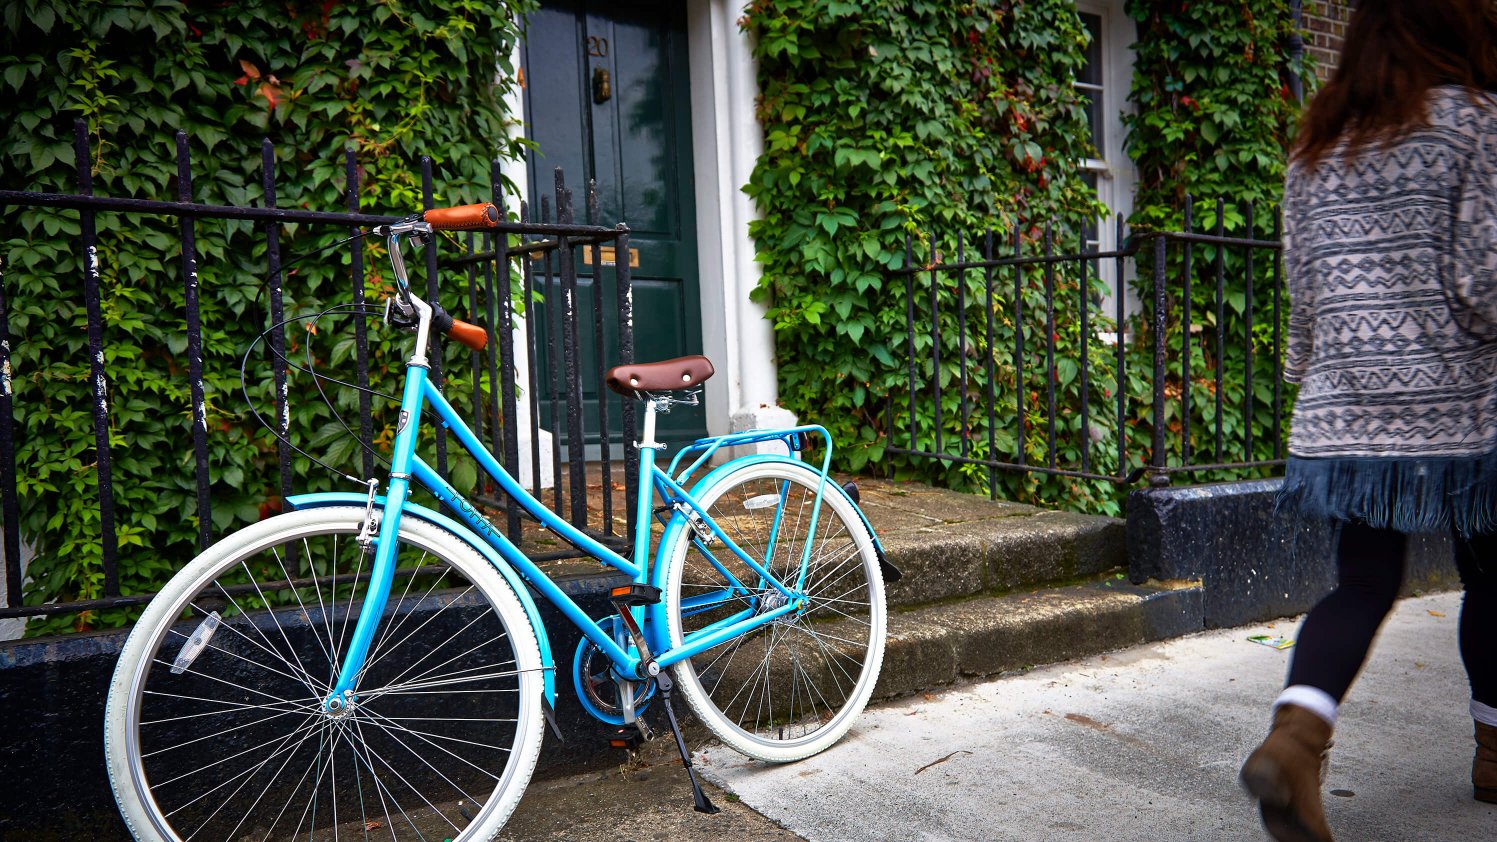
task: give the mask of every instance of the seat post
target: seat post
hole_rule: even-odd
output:
[[[662,446],[656,439],[656,419],[658,408],[656,398],[647,398],[645,402],[645,411],[642,435],[637,445],[641,449],[659,450]]]
[[[657,407],[655,398],[646,398],[642,436],[635,446],[639,449],[634,544],[634,562],[638,566],[642,584],[649,567],[649,558],[651,513],[655,494],[654,478],[656,453],[663,446],[655,440]]]

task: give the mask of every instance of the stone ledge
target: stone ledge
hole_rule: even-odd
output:
[[[1130,578],[1139,582],[1150,579],[1199,579],[1203,584],[1205,626],[1209,628],[1233,627],[1303,613],[1334,587],[1333,533],[1329,524],[1309,521],[1275,511],[1275,499],[1282,480],[1272,479],[1141,490],[1128,495],[1127,538]],[[1404,593],[1460,587],[1448,539],[1438,536],[1417,536],[1410,539]]]

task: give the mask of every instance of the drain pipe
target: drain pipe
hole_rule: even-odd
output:
[[[1290,61],[1288,71],[1288,82],[1289,90],[1296,103],[1303,104],[1303,85],[1299,70],[1304,54],[1304,42],[1301,32],[1303,26],[1302,13],[1302,0],[1291,0],[1290,7],[1291,23],[1292,27],[1288,44]]]

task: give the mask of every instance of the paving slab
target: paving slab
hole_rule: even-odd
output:
[[[1118,840],[1264,840],[1255,809],[1235,780],[1241,761],[1267,731],[1269,704],[1281,686],[1290,654],[1248,641],[1250,634],[1295,635],[1297,620],[1270,624],[1208,632],[874,706],[837,747],[796,764],[776,766],[748,760],[727,749],[710,745],[696,755],[707,776],[764,816],[808,840]],[[1460,594],[1446,593],[1400,602],[1341,714],[1327,784],[1326,810],[1338,840],[1478,840],[1497,836],[1497,807],[1472,800],[1469,775],[1473,748],[1466,682],[1455,645]]]
[[[908,482],[857,476],[856,481],[862,494],[861,502],[872,521],[878,515],[875,526],[882,531],[894,531],[910,528],[930,527],[939,524],[1037,513],[1044,510],[1034,506],[1001,500]],[[839,477],[840,482],[850,478]]]
[[[602,769],[532,783],[512,817],[497,838],[497,842],[644,842],[649,839],[676,842],[791,842],[802,838],[749,808],[736,797],[708,783],[703,787],[709,798],[722,812],[710,816],[693,811],[690,788],[673,743],[667,737],[654,740],[617,764]]]

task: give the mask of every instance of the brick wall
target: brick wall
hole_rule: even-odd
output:
[[[1328,80],[1337,63],[1352,5],[1351,0],[1305,0],[1303,7],[1303,19],[1308,33],[1305,45],[1306,52],[1317,63],[1317,74],[1322,81]]]

